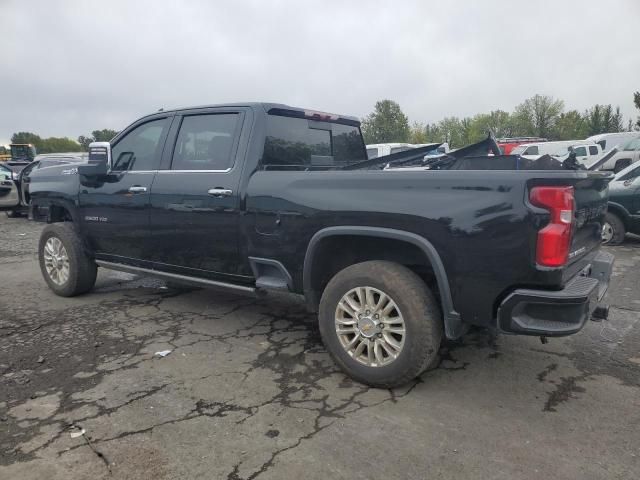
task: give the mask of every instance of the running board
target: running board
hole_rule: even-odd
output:
[[[127,265],[100,260],[94,261],[98,266],[113,270],[121,271],[127,273],[147,275],[157,277],[161,279],[174,281],[199,287],[212,288],[236,292],[240,292],[257,296],[266,293],[261,290],[254,287],[239,285],[213,280],[194,277],[144,268]]]

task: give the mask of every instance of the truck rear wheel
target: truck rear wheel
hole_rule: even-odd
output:
[[[42,274],[46,282],[53,292],[60,296],[67,297],[75,296],[86,292],[92,289],[95,283],[97,272],[97,267],[94,261],[86,254],[81,240],[72,224],[68,222],[49,224],[44,228],[40,238],[39,247],[39,261]]]
[[[623,221],[618,216],[608,211],[605,216],[602,233],[602,243],[606,245],[619,245],[624,241],[626,230]]]
[[[332,278],[323,292],[319,310],[319,327],[325,345],[335,361],[348,375],[358,381],[375,387],[390,388],[406,384],[435,362],[442,337],[442,320],[439,306],[433,295],[421,278],[403,265],[385,261],[368,261],[345,268]]]

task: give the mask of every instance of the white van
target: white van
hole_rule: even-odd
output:
[[[621,149],[625,145],[632,140],[640,136],[640,132],[635,132],[630,132],[608,133],[600,134],[589,137],[585,140],[591,141],[601,146],[603,152],[607,152],[617,145]]]
[[[640,132],[633,132],[635,136],[619,147],[619,151],[603,164],[599,169],[606,170],[612,170],[617,173],[628,166],[640,160]]]
[[[543,155],[548,155],[560,157],[567,155],[571,146],[576,153],[577,159],[580,163],[590,164],[599,159],[602,154],[602,149],[599,145],[587,140],[571,140],[569,141],[559,141],[532,143],[519,145],[511,151],[511,155],[519,155],[528,159],[534,160]]]

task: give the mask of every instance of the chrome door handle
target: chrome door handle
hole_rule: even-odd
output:
[[[212,196],[219,197],[224,197],[231,196],[233,192],[231,189],[227,189],[219,187],[217,187],[208,190],[208,194]]]
[[[127,190],[131,193],[143,193],[147,191],[147,187],[139,186],[132,186]]]

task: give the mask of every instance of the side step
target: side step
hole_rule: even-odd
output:
[[[259,289],[254,287],[234,284],[215,280],[205,279],[167,272],[163,272],[155,270],[99,260],[94,261],[98,266],[113,270],[122,271],[127,273],[147,275],[163,279],[200,287],[211,288],[222,290],[259,296],[265,293]]]

